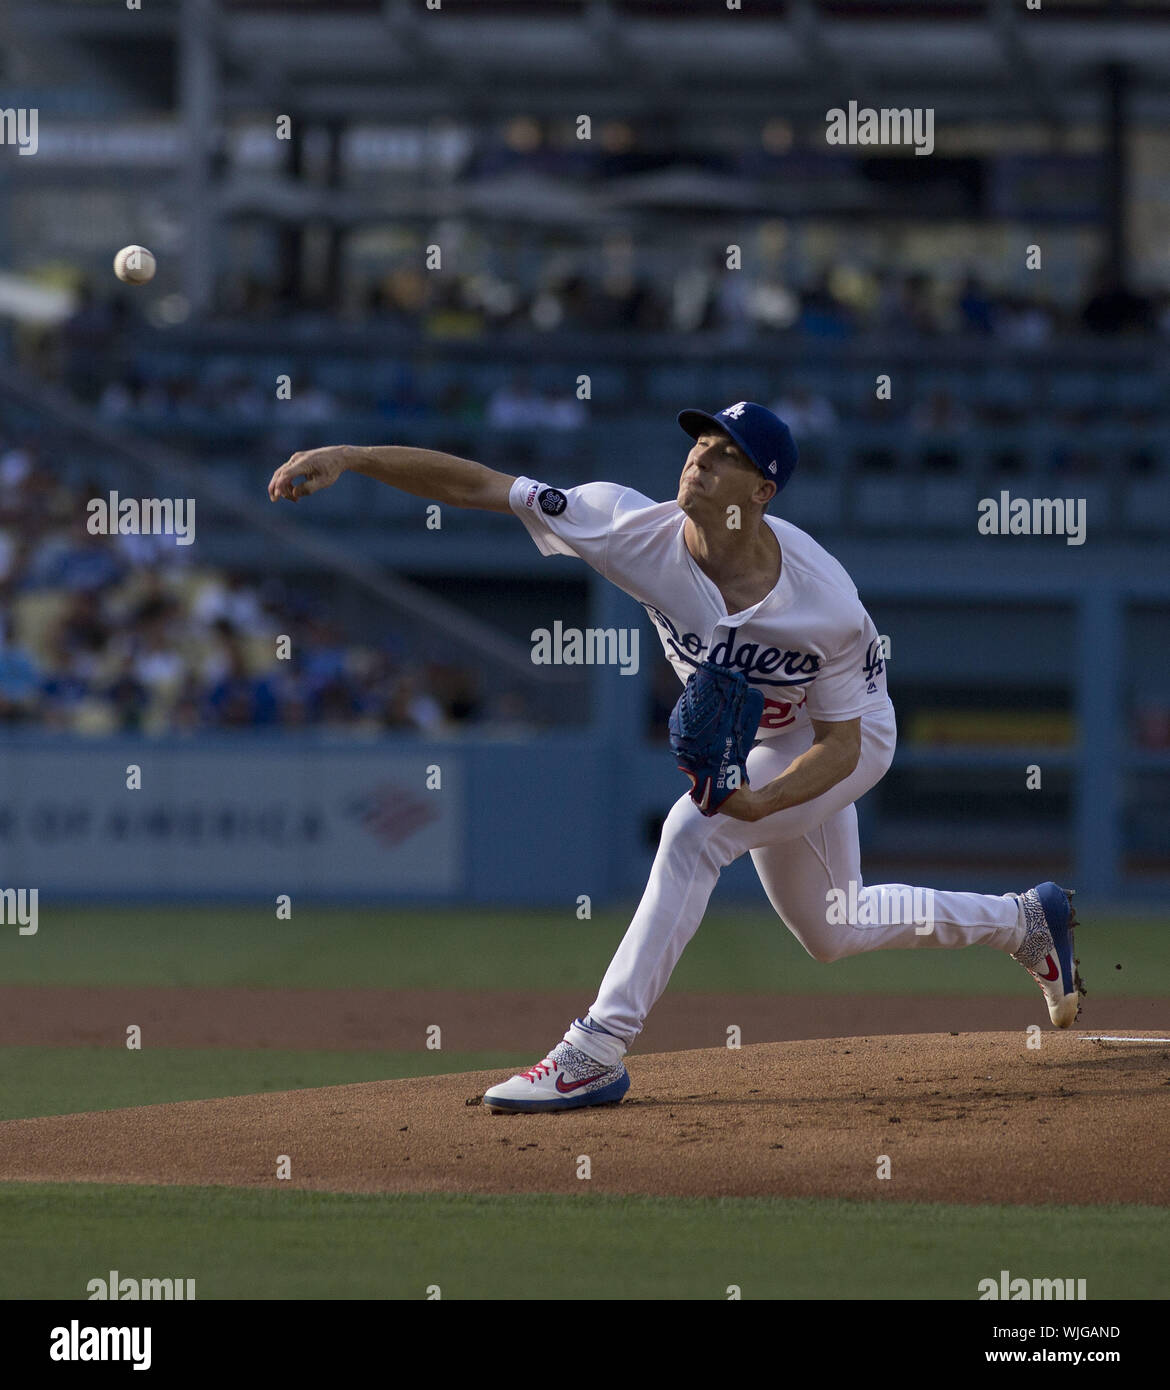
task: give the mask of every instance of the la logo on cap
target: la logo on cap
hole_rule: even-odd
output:
[[[747,402],[741,401],[725,409],[720,413],[729,418],[736,419],[742,414],[746,407]]]

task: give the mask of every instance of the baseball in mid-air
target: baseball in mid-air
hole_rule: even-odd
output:
[[[114,272],[121,281],[133,284],[140,284],[148,282],[155,276],[156,262],[154,255],[147,248],[137,245],[129,245],[122,248],[114,258]]]

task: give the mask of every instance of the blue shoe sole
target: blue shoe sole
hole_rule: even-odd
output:
[[[629,1089],[630,1083],[628,1072],[624,1072],[618,1080],[598,1090],[579,1096],[569,1096],[559,1099],[535,1102],[520,1100],[495,1100],[484,1097],[484,1105],[494,1111],[513,1113],[533,1113],[549,1111],[560,1111],[619,1102]]]
[[[1073,953],[1073,914],[1067,892],[1054,882],[1048,881],[1037,886],[1035,891],[1043,909],[1046,921],[1052,936],[1061,972],[1063,990],[1070,995],[1075,989],[1075,973]]]

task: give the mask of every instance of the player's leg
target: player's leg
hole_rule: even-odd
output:
[[[647,886],[637,911],[607,971],[598,998],[588,1013],[571,1025],[563,1040],[539,1064],[485,1091],[484,1104],[494,1111],[541,1111],[619,1101],[630,1083],[622,1058],[642,1027],[647,1013],[665,988],[677,960],[700,924],[721,869],[759,842],[759,826],[721,815],[703,817],[688,795],[683,795],[667,815]],[[800,749],[761,764],[755,749],[748,760],[749,777],[755,783],[785,768]]]
[[[720,815],[705,818],[686,794],[671,809],[665,821],[646,889],[630,924],[604,976],[597,997],[585,1017],[571,1025],[565,1039],[606,1061],[618,1061],[642,1028],[649,1011],[665,989],[679,958],[701,923],[722,869],[749,850],[757,826]]]
[[[678,958],[700,924],[721,869],[750,848],[757,827],[722,815],[704,817],[685,794],[668,814],[643,898],[604,978],[599,995],[588,1014],[572,1023],[564,1038],[541,1063],[484,1092],[484,1104],[494,1111],[532,1111],[564,1109],[619,1100],[630,1084],[622,1057],[642,1027],[646,1015],[665,987]]]
[[[676,963],[700,924],[722,868],[756,846],[799,837],[814,830],[829,815],[848,806],[879,780],[892,760],[895,735],[892,711],[887,718],[863,720],[861,758],[853,773],[821,797],[750,824],[722,815],[703,817],[688,795],[679,799],[667,817],[645,893],[587,1014],[570,1026],[564,1040],[609,1064],[618,1062],[642,1028],[649,1011],[665,989]],[[759,744],[748,756],[747,769],[751,785],[759,787],[779,775],[812,743],[812,732],[807,729]]]
[[[803,835],[752,849],[752,859],[772,906],[811,956],[826,963],[871,950],[930,947],[953,948],[981,944],[1005,951],[1017,950],[1023,939],[1022,911],[1016,897],[925,889],[902,884],[862,885],[856,809],[851,803]]]
[[[762,852],[796,842],[806,847],[790,862],[765,860],[766,886],[774,905],[807,947],[825,960],[876,946],[998,944],[1007,950],[1025,936],[1020,961],[1029,942],[1051,942],[1045,922],[1021,924],[1021,912],[1013,899],[981,894],[947,894],[932,910],[944,923],[944,939],[932,941],[916,930],[881,907],[883,902],[903,901],[904,884],[862,889],[854,802],[880,780],[892,761],[895,733],[892,714],[862,718],[862,752],[855,772],[821,797],[752,823],[702,815],[687,795],[680,798],[667,817],[646,890],[588,1013],[570,1026],[562,1042],[537,1066],[484,1094],[485,1103],[494,1108],[541,1109],[618,1100],[629,1086],[622,1059],[666,985],[677,961],[700,924],[721,870],[748,850]],[[756,746],[747,762],[751,784],[759,786],[779,775],[812,741],[808,730]],[[849,877],[870,909],[878,935],[850,935]],[[829,922],[830,888],[846,889],[844,922]],[[1061,977],[1072,989],[1071,930],[1061,954]],[[788,868],[797,886],[788,892]]]
[[[815,959],[828,962],[869,950],[929,947],[956,948],[980,944],[1009,953],[1028,970],[1044,994],[1053,1024],[1065,1028],[1076,1020],[1083,986],[1076,969],[1072,936],[1076,923],[1068,892],[1050,881],[1020,894],[989,894],[921,888],[903,884],[862,885],[855,805],[841,803],[839,787],[803,807],[821,815],[817,823],[802,828],[778,815],[760,823],[770,831],[770,839],[751,848],[756,871],[776,911]],[[893,744],[880,724],[863,738],[862,760],[857,773],[872,786],[874,769],[892,757]]]
[[[751,852],[757,872],[775,909],[811,956],[825,963],[870,950],[927,947],[956,948],[979,944],[1005,951],[1026,968],[1043,992],[1053,1024],[1068,1028],[1077,1018],[1083,986],[1076,968],[1073,937],[1076,920],[1067,891],[1048,881],[1021,894],[996,895],[917,888],[897,883],[862,887],[855,807],[849,805],[801,837],[756,848]]]

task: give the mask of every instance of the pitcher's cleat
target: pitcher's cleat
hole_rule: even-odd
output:
[[[614,1067],[606,1067],[567,1042],[560,1042],[547,1057],[533,1067],[486,1091],[482,1102],[492,1113],[557,1111],[620,1102],[631,1084],[624,1062]]]
[[[1074,929],[1078,924],[1071,900],[1075,890],[1065,890],[1049,880],[1017,896],[1023,907],[1026,929],[1024,942],[1012,956],[1027,969],[1043,991],[1053,1025],[1064,1029],[1072,1025],[1080,1014],[1080,999],[1086,993],[1074,955]]]

